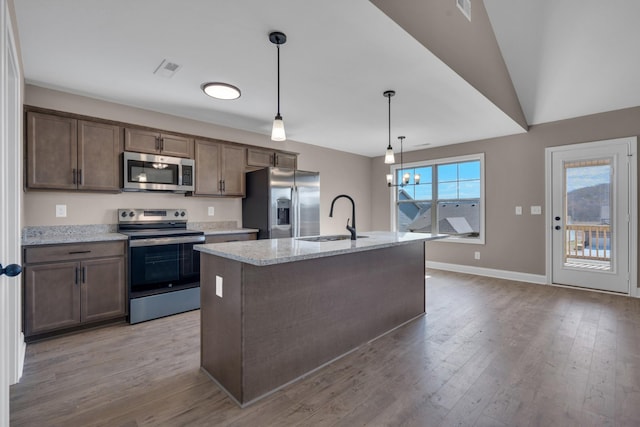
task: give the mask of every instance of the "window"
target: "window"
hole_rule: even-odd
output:
[[[426,161],[404,165],[402,169],[397,165],[391,167],[396,183],[407,182],[404,186],[392,187],[395,191],[393,195],[393,212],[392,219],[396,231],[404,231],[447,234],[457,241],[473,243],[484,243],[484,154]]]

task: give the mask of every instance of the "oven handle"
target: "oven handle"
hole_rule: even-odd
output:
[[[142,239],[132,240],[129,241],[129,246],[134,247],[155,246],[177,244],[192,243],[200,243],[205,241],[205,235],[199,235],[197,236],[169,237],[157,238]]]

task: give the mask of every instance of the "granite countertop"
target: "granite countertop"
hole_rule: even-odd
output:
[[[96,224],[94,225],[47,226],[36,226],[26,227],[23,229],[21,242],[23,246],[74,243],[94,242],[127,240],[128,236],[118,233],[116,225],[106,224]]]
[[[368,237],[359,237],[355,242],[349,239],[332,241],[318,242],[307,241],[294,238],[271,239],[195,245],[194,249],[205,253],[260,266],[277,264],[349,253],[371,250],[423,241],[433,240],[448,237],[444,235],[435,235],[424,233],[413,233],[373,231],[357,234]]]
[[[21,244],[24,246],[31,246],[56,244],[98,242],[128,240],[128,236],[118,233],[116,224],[95,224],[91,225],[40,226],[32,226],[24,227],[22,234]],[[188,229],[203,231],[205,235],[236,234],[258,232],[258,229],[238,228],[235,221],[227,221],[225,222],[216,222],[188,223]]]

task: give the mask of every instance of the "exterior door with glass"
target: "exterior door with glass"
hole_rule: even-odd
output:
[[[620,139],[552,148],[547,150],[551,160],[551,265],[552,283],[628,294],[630,290],[631,216],[630,189],[630,154],[635,151],[635,138]]]

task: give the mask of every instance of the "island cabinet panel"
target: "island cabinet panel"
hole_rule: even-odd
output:
[[[206,257],[206,262],[201,263],[201,278],[205,276],[213,280],[206,286],[201,286],[201,325],[215,325],[215,331],[208,328],[201,328],[201,363],[203,368],[234,397],[242,395],[242,303],[242,288],[239,284],[241,281],[242,263],[202,254],[201,259]],[[216,276],[223,278],[222,289],[222,297],[216,295]]]
[[[202,301],[202,365],[241,405],[248,404],[369,341],[425,313],[425,287],[424,242],[409,244],[287,263],[259,266],[203,253],[203,273],[201,277],[201,291],[209,297]],[[215,275],[223,277],[224,298],[215,297]]]

